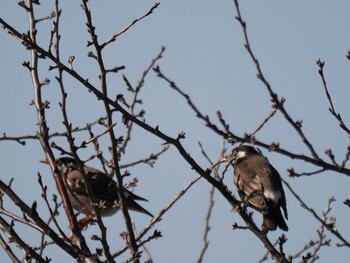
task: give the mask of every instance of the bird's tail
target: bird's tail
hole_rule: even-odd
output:
[[[139,212],[149,215],[150,217],[154,217],[153,215],[141,206],[136,202],[134,200],[131,195],[128,199],[127,197],[127,205],[128,209],[138,212]],[[142,198],[141,200],[146,201],[148,200]]]
[[[288,227],[285,221],[279,208],[277,207],[276,207],[273,209],[268,213],[263,215],[263,226],[268,230],[276,230],[277,227],[284,231],[288,231]]]
[[[135,200],[144,201],[148,201],[148,200],[137,195],[133,193],[126,189],[124,189],[124,192],[123,192],[126,199],[128,209],[138,212],[146,214],[152,217],[154,217],[153,215],[137,203]]]

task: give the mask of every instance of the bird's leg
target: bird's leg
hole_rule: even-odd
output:
[[[263,225],[261,227],[261,232],[266,235],[268,233],[268,229]]]
[[[93,222],[93,220],[92,216],[86,215],[88,216],[85,216],[82,218],[78,220],[78,224],[80,228],[81,226],[81,230],[82,229],[86,227],[92,222]]]
[[[236,204],[238,205],[233,206],[231,212],[238,212],[238,213],[242,211],[243,208],[242,207],[240,204]]]

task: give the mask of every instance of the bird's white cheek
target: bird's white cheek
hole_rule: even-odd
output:
[[[264,195],[266,198],[271,200],[277,204],[281,197],[281,196],[280,192],[268,191],[264,191]]]
[[[238,151],[237,154],[237,159],[241,159],[245,157],[246,157],[246,152],[242,151]]]
[[[71,181],[72,180],[67,180],[67,183],[70,188],[72,188],[73,184]]]

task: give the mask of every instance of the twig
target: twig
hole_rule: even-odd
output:
[[[327,170],[324,168],[319,169],[312,172],[308,172],[296,173],[294,169],[295,168],[289,168],[288,170],[287,168],[288,176],[292,177],[309,176],[316,174],[322,173],[323,172]]]
[[[0,236],[0,244],[3,248],[13,263],[21,263],[21,262],[16,256],[13,252],[11,248],[8,244],[9,243],[5,241],[1,235]]]
[[[268,260],[269,253],[268,249],[264,255],[263,255],[261,259],[257,261],[257,263],[261,263],[267,260]],[[279,237],[273,244],[274,248],[279,242]]]
[[[79,75],[68,67],[60,63],[59,66],[70,75],[80,82],[98,98],[109,105],[113,106],[114,110],[118,111],[128,119],[145,130],[170,144],[174,145],[180,154],[193,169],[204,178],[219,191],[225,199],[229,202],[232,207],[236,207],[239,203],[230,193],[225,185],[211,177],[209,170],[205,170],[199,166],[197,162],[189,155],[180,142],[181,137],[173,138],[161,132],[158,126],[154,128],[130,114],[114,100],[112,100],[93,86],[90,82]],[[246,212],[242,210],[238,212],[242,218],[254,234],[262,241],[266,248],[268,248],[274,257],[283,261],[285,258],[280,255],[278,251],[274,248],[267,238],[266,235],[259,230]],[[21,43],[32,50],[37,50],[44,56],[57,63],[57,59],[51,54],[47,52],[36,44],[25,38]],[[23,36],[10,26],[2,19],[0,17],[0,22],[5,28],[7,30],[11,31],[16,38],[23,39]],[[227,134],[223,132],[223,136],[227,137]],[[88,29],[94,31],[93,27]]]
[[[201,179],[201,176],[198,176],[192,180],[191,181],[187,186],[176,195],[168,205],[159,212],[157,216],[155,216],[143,230],[136,236],[136,240],[139,241],[146,235],[149,231],[157,222],[161,221],[162,216],[170,209],[171,209],[178,200],[187,193],[187,192],[195,183]],[[113,257],[116,257],[122,254],[122,253],[126,251],[127,247],[126,245],[125,247],[119,250],[113,254]]]
[[[35,259],[38,262],[43,263],[47,263],[50,261],[45,260],[38,254],[19,237],[13,228],[13,224],[8,224],[0,215],[0,227],[5,234],[14,242],[23,250],[24,254]]]
[[[101,50],[106,46],[112,42],[114,42],[117,38],[118,37],[127,31],[135,24],[144,18],[153,13],[154,10],[158,7],[160,3],[155,3],[144,15],[136,19],[126,27],[118,33],[114,35],[108,40],[100,46],[101,48]]]
[[[302,254],[314,246],[317,242],[317,241],[310,240],[305,246],[304,244],[304,247],[292,255],[292,258],[295,259],[296,259],[302,256]]]
[[[211,187],[211,189],[209,193],[209,203],[207,213],[205,217],[204,229],[202,241],[202,248],[200,252],[200,254],[197,260],[198,263],[204,262],[203,261],[203,259],[206,252],[208,248],[209,244],[208,235],[211,228],[209,223],[214,205],[214,196],[215,188],[213,187]]]
[[[57,16],[56,15],[56,14],[53,10],[51,13],[39,19],[37,19],[36,18],[35,23],[38,23],[45,20],[49,20]]]
[[[112,167],[115,173],[117,185],[118,185],[117,192],[119,199],[120,209],[124,217],[124,221],[127,233],[127,243],[129,246],[130,252],[134,263],[140,263],[139,256],[138,247],[136,242],[131,220],[127,207],[126,200],[122,191],[123,181],[123,177],[120,172],[117,141],[113,129],[108,132],[110,138],[112,159]],[[86,0],[82,0],[82,5],[87,21],[88,32],[90,33],[91,41],[90,43],[94,46],[96,53],[96,58],[100,71],[99,75],[100,79],[101,90],[104,97],[108,97],[107,86],[107,72],[104,63],[102,52],[104,45],[99,45],[98,40],[92,20],[91,14]],[[114,262],[114,260],[109,249],[106,236],[107,236],[106,228],[104,226],[101,220],[97,213],[97,221],[101,231],[101,240],[106,257],[110,262]],[[113,126],[112,110],[109,103],[103,99],[107,120],[107,126]]]
[[[6,185],[1,179],[0,181],[0,188],[23,212],[31,218],[32,218],[36,225],[44,231],[46,235],[47,235],[61,248],[73,257],[78,258],[79,257],[79,253],[72,247],[65,243],[54,231],[54,230],[49,227],[39,216],[36,211],[28,206],[13,192],[11,188]],[[86,254],[82,256],[87,256]]]
[[[206,252],[209,246],[209,242],[208,238],[209,232],[211,228],[209,224],[214,205],[215,204],[214,199],[215,187],[212,187],[209,193],[209,201],[207,213],[205,217],[204,228],[203,236],[202,241],[202,248],[198,257],[197,262],[199,263],[203,262],[203,259]],[[198,144],[201,150],[202,155],[207,159],[211,166],[213,166],[213,163],[208,156],[204,149],[202,144],[199,141]],[[218,180],[222,180],[219,175],[217,171],[218,167],[217,168],[213,167],[213,171],[214,175]],[[223,156],[226,150],[225,145],[223,142],[220,156]]]
[[[82,0],[82,5],[86,18],[86,24],[88,28],[92,42],[96,50],[97,54],[96,58],[98,62],[101,71],[100,76],[102,93],[107,97],[106,82],[106,71],[102,57],[101,49],[99,45],[97,40],[97,36],[95,33],[95,28],[93,25],[90,11],[87,4],[87,0]],[[109,128],[108,132],[111,142],[111,146],[113,157],[113,162],[116,174],[117,174],[118,194],[120,202],[121,208],[125,218],[129,216],[128,212],[126,208],[126,202],[124,198],[123,194],[120,193],[122,187],[120,174],[117,168],[118,162],[116,152],[116,141],[113,130]],[[100,211],[95,206],[94,211],[96,216],[96,220],[100,230],[101,234],[100,240],[103,247],[104,253],[109,262],[115,262],[111,254],[108,242],[107,241],[107,230],[103,223],[100,215]],[[104,102],[106,112],[107,122],[107,127],[113,127],[113,122],[111,112],[108,105]],[[86,184],[89,197],[92,202],[95,198],[92,191],[91,186]],[[78,162],[80,171],[83,175],[84,179],[86,176],[82,162]],[[127,224],[128,234],[129,232],[129,226],[132,230],[131,222]],[[131,241],[132,252],[135,254],[134,247],[132,240]],[[137,259],[134,263],[138,263]],[[79,157],[76,154],[75,158]],[[73,145],[71,142],[71,149]],[[130,220],[130,217],[127,218]],[[124,221],[128,221],[127,219]]]
[[[7,136],[4,132],[2,137],[0,137],[0,141],[15,141],[24,146],[26,145],[26,140],[39,140],[40,138],[39,134],[33,135],[11,136]],[[89,130],[88,129],[88,128],[97,124],[102,124],[105,119],[105,118],[102,117],[98,119],[98,120],[88,124],[84,127],[80,127],[72,128],[72,133]],[[67,137],[67,133],[66,131],[64,132],[55,132],[47,135],[49,139],[56,137]]]
[[[330,95],[327,83],[325,79],[324,72],[324,68],[325,62],[318,59],[316,62],[319,68],[318,72],[322,80],[322,82],[326,96],[330,106],[329,110],[330,112],[335,118],[338,122],[340,127],[346,132],[349,137],[350,135],[350,131],[349,129],[344,122],[340,114],[336,112],[332,99],[331,95]]]
[[[152,240],[157,239],[161,237],[162,237],[162,235],[160,231],[156,230],[155,230],[151,236],[150,236],[146,239],[139,243],[139,247],[141,247],[141,246],[146,250],[147,250],[145,246],[144,245]],[[148,251],[147,253],[150,255]]]
[[[284,184],[290,191],[294,197],[298,200],[302,207],[314,216],[319,222],[325,226],[328,231],[329,231],[334,235],[340,240],[343,242],[342,246],[346,246],[350,248],[350,244],[336,229],[333,223],[328,223],[321,218],[312,208],[307,205],[291,187],[283,178],[282,181]]]
[[[58,215],[58,210],[62,205],[64,203],[60,202],[58,204],[57,200],[57,196],[55,195],[53,195],[53,198],[52,198],[55,204],[54,208],[52,212],[53,215]],[[50,244],[49,242],[45,241],[45,234],[42,234],[40,244],[40,255],[42,255],[43,251],[46,246]],[[50,216],[45,224],[50,225],[50,222],[54,220],[54,217]],[[66,240],[70,242],[70,240],[68,239]],[[64,235],[63,237],[65,238]]]
[[[44,200],[49,211],[50,215],[50,219],[53,220],[53,221],[61,236],[67,241],[68,239],[67,237],[60,227],[56,219],[56,216],[55,212],[57,211],[57,207],[53,210],[50,205],[47,198],[47,187],[43,185],[42,179],[40,173],[38,173],[38,182],[42,190],[42,197]],[[50,220],[49,221],[50,223]]]
[[[85,161],[87,161],[96,157],[100,160],[101,166],[103,170],[107,175],[108,173],[108,172],[106,168],[106,163],[109,163],[104,159],[101,149],[100,151],[100,146],[98,140],[99,139],[92,141],[94,146],[95,150],[96,153],[92,156]],[[90,137],[90,138],[94,138],[95,136],[92,130],[92,127],[89,127],[88,130]]]
[[[47,125],[45,113],[45,107],[42,101],[42,85],[40,81],[38,72],[39,62],[39,55],[37,50],[30,49],[31,55],[30,70],[34,91],[34,104],[36,108],[39,128],[40,142],[48,160],[53,174],[57,174],[54,178],[57,186],[60,191],[68,219],[70,222],[71,229],[73,234],[73,239],[76,245],[81,248],[87,258],[91,258],[92,262],[96,262],[89,256],[91,254],[87,246],[84,238],[81,234],[72,209],[69,202],[68,195],[61,177],[56,173],[54,161],[54,156],[49,144],[48,131],[49,129]],[[22,35],[25,39],[24,43],[29,42],[36,45],[36,37],[37,31],[34,14],[33,1],[28,0],[26,5],[29,24],[29,35]],[[59,12],[57,11],[56,24],[57,36],[58,26]],[[60,238],[57,238],[57,244],[61,247],[63,242]],[[58,11],[58,0],[56,0],[56,10]],[[57,53],[57,59],[59,63],[59,56]],[[35,217],[36,220],[43,220]],[[76,251],[73,252],[76,258]],[[58,39],[56,43],[59,43]],[[45,223],[45,227],[48,227]],[[73,249],[69,247],[71,251]]]
[[[261,130],[266,123],[274,116],[277,111],[277,110],[275,107],[270,113],[263,121],[256,129],[252,134],[251,136],[254,136],[257,132]]]
[[[95,141],[99,138],[106,134],[107,133],[114,128],[116,124],[112,124],[112,126],[108,127],[102,132],[96,136],[95,136],[92,138],[85,140],[78,146],[76,147],[81,148],[87,147],[86,146],[86,145]]]
[[[270,96],[273,103],[273,107],[279,110],[287,121],[295,130],[303,142],[307,147],[315,160],[320,160],[320,159],[311,143],[309,141],[304,134],[301,128],[301,121],[294,121],[284,107],[285,100],[282,96],[280,100],[278,96],[273,90],[269,83],[264,76],[258,60],[254,54],[249,41],[246,22],[243,20],[239,6],[238,0],[234,0],[234,3],[237,14],[236,19],[240,24],[243,31],[244,38],[245,42],[245,47],[249,54],[252,60],[255,65],[257,72],[257,76],[259,80],[263,83],[269,93]]]
[[[28,226],[29,226],[34,229],[42,233],[44,233],[43,229],[42,229],[32,222],[30,221],[26,218],[22,218],[2,208],[0,210],[0,214],[2,214],[10,218],[14,221],[19,222]]]
[[[347,152],[346,152],[344,160],[342,161],[341,168],[344,168],[347,162],[349,161],[350,157],[350,146],[347,146]]]
[[[303,160],[304,161],[323,168],[329,170],[344,174],[350,177],[350,169],[336,165],[332,163],[327,162],[319,158],[310,157],[302,154],[297,154],[282,148],[277,143],[267,144],[259,141],[253,136],[246,134],[242,137],[239,136],[230,131],[229,126],[225,121],[222,116],[220,112],[217,112],[217,116],[220,122],[224,126],[224,130],[219,129],[216,125],[212,123],[208,115],[204,115],[195,105],[191,99],[189,95],[184,92],[171,80],[162,73],[159,66],[158,66],[153,69],[157,74],[157,76],[164,80],[168,83],[170,87],[176,91],[185,98],[190,107],[195,113],[197,117],[205,122],[205,125],[219,135],[233,144],[237,142],[246,143],[252,143],[256,145],[264,148],[281,154],[293,159]]]
[[[166,48],[162,46],[161,49],[154,59],[153,57],[151,62],[147,68],[143,71],[142,75],[135,88],[132,88],[131,84],[130,84],[125,75],[123,75],[124,82],[125,82],[129,90],[132,92],[133,96],[132,101],[130,105],[128,105],[130,115],[134,116],[134,112],[136,104],[141,102],[138,99],[138,97],[139,93],[145,82],[146,77],[151,69],[152,69],[157,61],[161,59]],[[122,144],[119,148],[119,154],[123,153],[124,155],[128,143],[131,139],[131,137],[130,137],[133,124],[133,122],[126,119],[125,122],[126,127],[125,136]]]
[[[161,150],[156,153],[152,153],[149,157],[145,158],[129,163],[122,165],[120,165],[120,169],[124,169],[129,167],[134,166],[141,163],[145,163],[153,167],[155,160],[169,149],[170,145],[165,145]]]

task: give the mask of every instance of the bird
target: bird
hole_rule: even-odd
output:
[[[83,176],[79,169],[77,162],[73,158],[67,157],[63,157],[55,160],[55,167],[63,180],[72,207],[77,211],[82,213],[88,217],[92,218],[95,214],[95,210],[94,207],[98,208],[101,216],[110,216],[116,213],[120,208],[120,200],[118,194],[118,187],[116,182],[109,176],[103,172],[93,168],[84,165],[84,171],[86,175],[86,183],[89,184],[95,204],[92,203],[88,194],[86,185],[85,185]],[[153,218],[152,214],[138,204],[135,200],[143,201],[147,201],[147,200],[129,191],[123,187],[122,192],[126,200],[127,209],[146,214]]]
[[[220,159],[219,162],[230,162],[234,169],[234,183],[241,199],[244,204],[253,208],[263,214],[262,230],[266,232],[276,230],[278,226],[282,231],[288,231],[288,227],[282,215],[281,208],[282,208],[285,218],[288,219],[286,199],[282,184],[281,178],[278,172],[260,152],[255,148],[249,145],[242,145],[233,149],[232,152]]]

